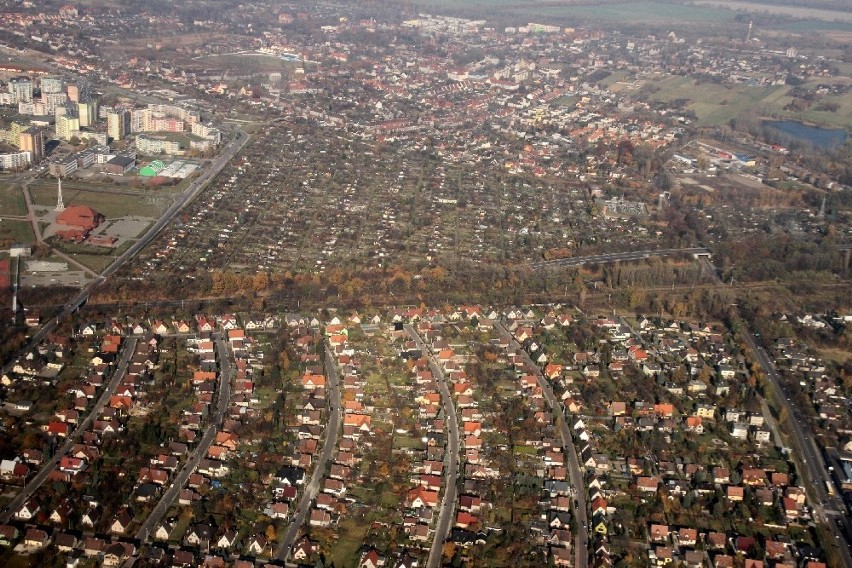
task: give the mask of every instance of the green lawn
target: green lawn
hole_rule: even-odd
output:
[[[698,118],[697,126],[712,126],[726,123],[731,119],[751,111],[755,111],[763,115],[777,114],[789,118],[828,126],[852,128],[852,94],[841,97],[824,97],[824,102],[835,102],[841,106],[835,113],[814,110],[816,103],[811,110],[800,113],[785,111],[784,107],[793,100],[789,95],[790,87],[786,86],[767,87],[708,83],[697,84],[691,77],[671,76],[647,83],[660,89],[649,97],[653,101],[672,101],[678,99],[686,99],[690,101],[686,108],[694,111]]]
[[[514,453],[518,455],[537,455],[537,449],[531,446],[514,446]]]
[[[402,435],[394,435],[393,446],[396,449],[407,448],[420,450],[424,450],[425,446],[420,438]]]
[[[299,64],[298,62],[290,62],[271,55],[248,53],[246,54],[228,54],[216,56],[207,56],[199,59],[207,64],[217,68],[235,68],[257,73],[281,71]]]
[[[172,201],[169,197],[155,194],[143,197],[116,193],[87,191],[72,188],[66,189],[63,183],[63,195],[66,206],[72,204],[89,205],[109,219],[126,216],[159,217]],[[56,184],[35,184],[29,187],[34,204],[44,206],[54,205],[56,201]]]
[[[17,186],[10,186],[5,182],[0,185],[0,211],[2,211],[2,215],[19,216],[24,216],[28,213],[22,190]]]
[[[363,543],[370,524],[350,517],[346,517],[338,524],[337,531],[338,538],[332,543],[330,543],[330,557],[335,567],[347,568],[356,566],[358,559],[358,552]]]
[[[0,223],[0,241],[8,239],[14,243],[31,243],[35,240],[33,234],[31,222],[26,221],[3,219]]]
[[[717,23],[732,22],[737,14],[733,11],[711,7],[689,6],[647,1],[638,1],[613,4],[592,5],[534,6],[525,10],[532,18],[546,16],[575,18],[581,20],[635,23],[639,22],[656,24],[665,23],[679,24],[690,23]]]
[[[115,259],[115,257],[108,255],[94,255],[76,254],[73,258],[82,264],[96,272],[100,273],[111,264]]]

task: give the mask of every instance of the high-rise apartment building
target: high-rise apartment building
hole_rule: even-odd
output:
[[[33,82],[27,77],[17,77],[10,80],[8,84],[8,91],[11,95],[13,104],[23,102],[27,103],[33,101]]]
[[[42,131],[36,127],[31,127],[20,134],[20,150],[30,152],[31,158],[31,162],[35,164],[39,163],[44,157],[44,136]]]
[[[116,109],[107,115],[107,127],[108,136],[114,140],[120,140],[127,136],[131,131],[131,113],[125,109]]]

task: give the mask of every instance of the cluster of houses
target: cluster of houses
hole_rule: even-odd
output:
[[[537,427],[541,433],[539,438],[527,440],[525,444],[537,449],[535,468],[543,473],[546,510],[541,521],[533,524],[530,528],[540,544],[546,547],[549,556],[555,566],[574,566],[572,519],[572,494],[577,489],[570,486],[568,464],[554,425],[554,416],[548,406],[540,380],[546,380],[546,376],[522,354],[517,352],[513,344],[507,338],[501,337],[495,341],[505,355],[506,362],[515,372],[519,386],[518,391],[522,393],[533,411]],[[572,319],[569,313],[557,321],[562,326],[570,325]],[[553,369],[548,364],[543,371],[553,373]],[[510,314],[516,317],[523,314]]]
[[[841,484],[845,490],[852,490],[852,416],[849,405],[849,390],[844,388],[838,377],[832,372],[826,362],[812,352],[807,345],[799,341],[785,337],[777,340],[774,348],[776,364],[789,376],[797,380],[813,405],[819,427],[826,432],[838,436],[837,447],[841,449],[838,472]],[[798,321],[813,328],[815,320],[806,315]]]
[[[769,517],[761,521],[769,534],[811,521],[804,489],[793,482],[795,477],[758,453],[734,464],[704,463],[690,463],[690,456],[665,459],[648,455],[648,448],[618,446],[617,436],[629,433],[657,435],[670,444],[677,439],[695,440],[705,435],[717,436],[715,443],[723,447],[739,443],[758,449],[772,441],[771,429],[763,412],[742,409],[745,375],[724,334],[708,326],[679,322],[662,322],[639,318],[635,329],[617,318],[601,318],[589,323],[598,328],[602,342],[590,351],[577,351],[558,361],[557,353],[545,354],[545,345],[553,344],[553,331],[566,323],[563,315],[552,312],[537,320],[521,319],[509,324],[549,380],[562,391],[563,410],[573,416],[569,421],[581,464],[585,469],[595,565],[607,566],[618,554],[607,541],[613,530],[611,519],[619,504],[634,494],[647,503],[673,499],[688,507],[697,502],[707,510],[735,512],[741,503],[751,512],[764,511]],[[764,558],[753,557],[776,539],[769,536],[752,538],[750,547],[743,538],[690,527],[653,524],[649,530],[647,554],[651,565],[664,566],[676,561],[692,567],[733,565],[735,555],[755,566],[787,566],[786,560],[801,566],[808,556],[788,541],[774,543],[775,551]],[[633,379],[654,379],[655,400],[603,400],[588,408],[582,399],[582,387],[590,382],[612,380],[631,392]],[[820,566],[818,553],[811,564]],[[526,383],[534,388],[532,377]]]
[[[179,439],[161,445],[159,451],[147,457],[137,472],[126,472],[135,477],[132,491],[117,509],[106,506],[90,495],[77,502],[68,495],[63,499],[49,493],[51,485],[44,485],[13,514],[14,524],[2,526],[3,546],[16,545],[24,553],[51,545],[66,556],[69,567],[96,557],[107,566],[116,566],[131,556],[141,553],[148,561],[161,562],[171,561],[173,566],[197,566],[203,556],[204,566],[225,565],[224,557],[209,554],[210,549],[234,550],[237,532],[196,525],[188,527],[185,534],[175,534],[175,520],[164,520],[150,535],[162,544],[137,550],[130,540],[139,522],[167,490],[210,424],[220,368],[212,333],[221,333],[233,355],[232,392],[226,416],[185,486],[181,487],[175,503],[180,507],[191,507],[220,483],[229,470],[229,461],[237,457],[240,439],[236,432],[244,419],[256,417],[254,372],[262,366],[253,340],[232,314],[215,317],[197,316],[190,327],[186,321],[176,321],[169,325],[159,321],[140,324],[83,325],[78,334],[80,340],[94,344],[85,374],[67,389],[69,404],[61,408],[41,427],[48,442],[43,449],[24,448],[16,458],[2,461],[3,482],[20,485],[46,462],[46,453],[75,434],[75,442],[50,472],[47,482],[64,482],[76,490],[92,483],[91,470],[102,457],[101,445],[108,437],[123,433],[130,415],[148,412],[152,403],[145,392],[153,384],[161,353],[162,335],[169,333],[186,335],[188,349],[197,355],[197,367],[188,374],[195,400],[178,414]],[[134,351],[128,355],[127,368],[84,433],[74,433],[117,367],[124,346]],[[257,556],[270,550],[265,535],[256,535],[242,543],[247,554]],[[45,343],[52,349],[69,342],[51,336]],[[179,549],[168,548],[177,541]]]
[[[425,383],[429,391],[420,396],[428,398],[428,404],[425,408],[421,406],[421,412],[435,412],[446,421],[447,417],[443,415],[441,396],[434,381],[439,378],[445,380],[457,418],[458,436],[463,468],[460,473],[464,482],[457,501],[453,505],[455,512],[450,538],[457,546],[467,547],[475,543],[484,541],[486,527],[482,514],[489,508],[478,489],[479,484],[496,478],[498,474],[483,451],[483,434],[486,428],[484,424],[486,417],[479,408],[475,386],[469,379],[464,367],[468,359],[466,355],[458,352],[442,334],[444,316],[434,313],[425,313],[422,317],[416,316],[415,330],[430,353],[419,353],[416,344],[409,341],[403,346],[411,354],[416,354],[415,369],[418,384]],[[443,377],[434,377],[429,365],[430,358],[437,366]],[[462,307],[448,317],[457,318],[464,311],[478,309]],[[440,434],[442,447],[444,432],[435,431],[435,435]],[[438,477],[436,485],[441,484]]]
[[[134,341],[127,348],[132,349],[126,370],[102,407],[91,409],[94,400],[100,393],[115,372],[125,339],[118,335],[98,336],[98,346],[89,362],[89,366],[79,381],[71,385],[62,400],[67,400],[42,427],[50,447],[64,452],[55,466],[46,462],[42,450],[30,448],[22,449],[20,459],[34,472],[43,467],[50,467],[46,482],[69,484],[74,487],[82,487],[91,482],[90,468],[101,458],[103,445],[106,440],[123,432],[125,423],[133,407],[145,398],[146,386],[150,384],[159,356],[157,341]],[[118,511],[108,518],[104,509],[93,497],[84,498],[82,506],[68,495],[64,498],[55,498],[48,486],[43,486],[13,513],[13,519],[26,527],[23,540],[17,544],[24,550],[36,550],[51,544],[60,552],[69,553],[70,563],[74,566],[82,557],[99,556],[106,565],[116,566],[135,552],[134,545],[121,541],[111,541],[108,537],[84,536],[73,530],[72,517],[79,517],[78,528],[124,535],[132,519],[126,508]],[[84,431],[78,432],[89,410],[98,410]],[[68,451],[63,451],[73,433],[76,437]],[[3,527],[4,531],[12,533],[14,529]],[[49,509],[43,505],[53,503]]]

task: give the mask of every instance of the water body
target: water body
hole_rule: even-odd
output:
[[[844,129],[828,129],[807,125],[797,121],[789,120],[784,120],[780,121],[764,121],[764,125],[777,130],[788,135],[807,142],[817,147],[829,149],[839,147],[844,145],[848,135]]]

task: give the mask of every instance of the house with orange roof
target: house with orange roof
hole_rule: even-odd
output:
[[[479,437],[482,433],[481,426],[481,422],[465,422],[463,426],[464,430],[464,434],[467,435]]]
[[[344,416],[344,426],[352,426],[362,431],[368,432],[371,428],[371,416],[363,414],[355,414],[349,413]]]
[[[342,346],[346,344],[348,340],[348,336],[341,334],[337,334],[329,336],[329,344],[333,347]]]
[[[674,413],[674,406],[669,403],[654,404],[654,411],[658,417],[665,418],[671,418]]]
[[[698,416],[691,416],[686,419],[686,426],[688,430],[699,433],[703,433],[704,429],[702,423],[702,418]]]
[[[127,411],[132,407],[133,401],[131,397],[127,396],[120,396],[114,395],[110,397],[108,406],[111,408],[123,411]]]
[[[649,535],[650,539],[654,542],[666,542],[668,539],[670,531],[668,525],[652,524],[649,530]]]
[[[229,342],[233,343],[236,341],[245,340],[246,336],[245,330],[240,328],[227,329],[227,337]]]
[[[105,353],[118,353],[121,343],[121,336],[117,335],[108,335],[103,338],[101,345],[101,351]]]
[[[472,514],[465,511],[458,511],[456,519],[456,526],[465,529],[472,527],[477,525],[479,521],[477,516]]]
[[[731,485],[726,488],[726,493],[727,499],[733,502],[739,502],[743,501],[745,493],[745,488],[741,486],[735,486]]]
[[[301,377],[301,382],[304,389],[310,390],[314,390],[318,388],[324,388],[326,383],[326,379],[324,375],[319,375],[307,373]]]
[[[413,508],[418,508],[426,506],[434,508],[438,505],[438,491],[429,491],[423,487],[419,486],[409,491],[406,497],[406,506]]]
[[[659,480],[655,477],[650,477],[642,476],[637,479],[637,487],[639,491],[646,492],[656,492],[659,484]]]
[[[193,374],[192,384],[196,385],[210,381],[215,381],[217,378],[217,374],[212,371],[195,371]]]
[[[453,394],[456,396],[464,395],[468,396],[472,396],[473,390],[470,384],[466,383],[453,383]]]
[[[544,375],[552,380],[559,376],[562,372],[563,366],[558,364],[552,363],[548,363],[545,367],[544,371]]]

